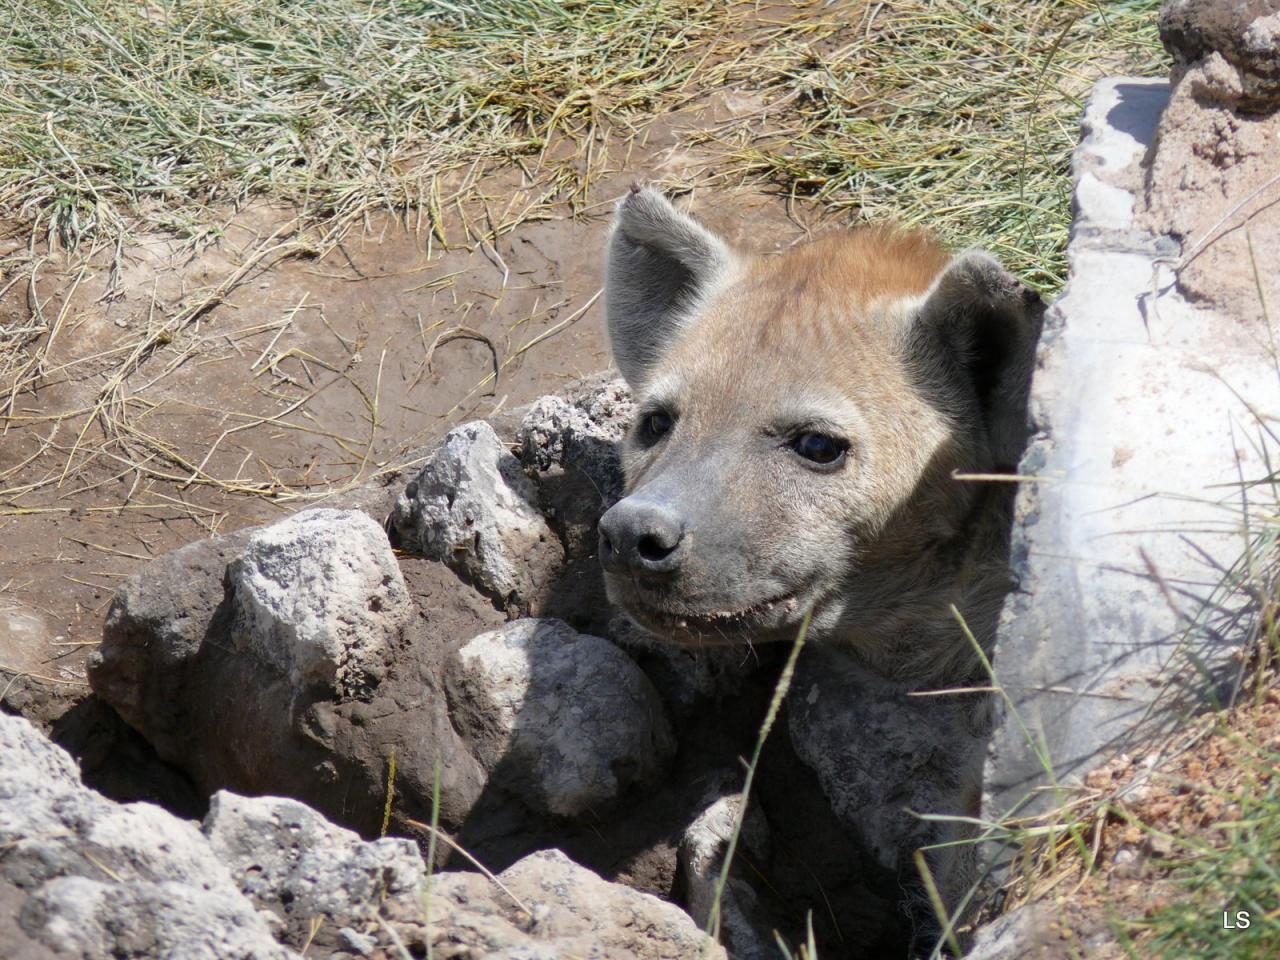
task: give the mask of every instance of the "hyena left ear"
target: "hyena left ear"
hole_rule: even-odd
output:
[[[962,252],[949,263],[921,299],[912,326],[912,337],[923,350],[912,351],[948,368],[928,371],[928,379],[940,376],[953,382],[957,374],[976,397],[995,464],[1002,469],[1014,469],[1026,444],[1028,428],[1026,407],[1036,348],[1042,325],[1044,306],[1039,295],[1010,274],[996,258],[977,249]]]
[[[641,384],[678,334],[689,323],[701,302],[732,273],[737,258],[722,239],[674,207],[656,188],[634,188],[618,205],[609,241],[605,284],[607,325],[614,358],[625,379],[633,388]]]

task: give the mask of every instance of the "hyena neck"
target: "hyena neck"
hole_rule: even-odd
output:
[[[935,688],[987,685],[996,631],[1004,599],[1014,585],[1009,566],[1009,533],[1015,489],[1012,484],[990,484],[983,491],[955,537],[937,543],[885,571],[879,582],[853,591],[865,596],[850,598],[849,610],[877,611],[859,622],[849,617],[843,630],[837,631],[836,642],[853,650],[867,665],[886,678],[913,687]]]

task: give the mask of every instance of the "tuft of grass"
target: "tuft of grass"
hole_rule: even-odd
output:
[[[95,238],[115,239],[133,218],[178,228],[210,219],[200,208],[259,195],[299,206],[308,218],[351,223],[372,208],[440,211],[443,181],[467,168],[540,152],[557,133],[603,122],[625,127],[676,96],[695,64],[678,53],[707,39],[724,15],[720,4],[679,4],[668,0],[407,0],[373,4],[355,0],[263,0],[250,4],[216,0],[32,0],[0,30],[0,216],[17,217],[69,246]]]
[[[910,0],[901,4],[870,3],[857,31],[837,33],[828,43],[797,47],[791,61],[779,65],[771,82],[791,95],[786,109],[773,115],[782,128],[769,132],[754,130],[720,138],[738,171],[778,183],[786,192],[867,219],[929,226],[954,246],[984,245],[1042,291],[1057,287],[1065,280],[1065,249],[1070,220],[1070,153],[1076,142],[1084,99],[1096,79],[1120,73],[1163,77],[1168,68],[1154,25],[1160,0],[1039,0],[1018,4],[972,0]]]
[[[806,915],[806,930],[804,942],[799,946],[798,951],[794,952],[781,935],[775,931],[775,940],[779,953],[780,960],[820,960],[812,923],[812,912]]]
[[[1174,960],[1226,960],[1235,958],[1280,956],[1280,776],[1280,753],[1236,736],[1235,741],[1247,778],[1232,798],[1240,814],[1230,822],[1216,824],[1213,843],[1205,844],[1203,839],[1169,838],[1187,854],[1177,868],[1178,882],[1186,893],[1148,921],[1152,937],[1146,950],[1153,955]],[[1237,913],[1244,912],[1247,926],[1241,926]]]

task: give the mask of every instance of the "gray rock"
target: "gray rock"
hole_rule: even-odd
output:
[[[600,497],[600,512],[621,497],[624,480],[615,446],[623,437],[634,415],[634,405],[628,388],[621,378],[604,375],[567,396],[543,396],[533,403],[521,424],[520,435],[521,460],[527,468],[545,473],[557,467],[582,474],[590,480]]]
[[[266,923],[257,916],[244,898],[212,894],[186,882],[119,883],[72,876],[55,879],[36,891],[24,909],[21,922],[61,953],[72,957],[111,960],[118,957],[199,960],[294,958],[300,955],[273,941]]]
[[[1261,446],[1249,440],[1263,429],[1253,411],[1280,408],[1280,392],[1271,358],[1257,346],[1270,336],[1259,317],[1226,317],[1188,303],[1173,280],[1178,244],[1146,232],[1121,215],[1145,185],[1144,159],[1169,91],[1166,84],[1148,80],[1112,79],[1097,84],[1086,108],[1083,138],[1074,156],[1078,213],[1068,251],[1071,281],[1048,315],[1030,402],[1035,431],[1019,472],[1035,478],[1020,489],[1013,538],[1014,571],[1019,585],[1006,604],[995,651],[995,673],[1014,710],[995,735],[986,765],[984,817],[994,821],[1026,800],[1042,806],[1057,801],[1044,782],[1070,783],[1113,754],[1182,721],[1186,713],[1230,697],[1240,669],[1234,657],[1246,631],[1228,627],[1241,612],[1241,598],[1219,588],[1249,537],[1242,525],[1240,482],[1272,473]],[[1080,193],[1093,180],[1105,187],[1112,204]]]
[[[230,564],[227,574],[233,591],[236,622],[231,636],[238,647],[288,679],[289,684],[301,691],[323,688],[347,697],[364,693],[382,677],[389,648],[411,619],[414,611],[402,575],[384,530],[360,511],[308,510],[255,531],[249,538],[241,555]]]
[[[37,943],[58,955],[89,958],[130,957],[286,958],[296,954],[278,944],[265,917],[246,899],[195,826],[147,803],[117,805],[82,786],[70,757],[38,733],[27,721],[0,714],[0,891],[0,905],[0,943]]]
[[[724,952],[705,938],[685,913],[658,898],[607,882],[553,850],[524,858],[499,876],[500,885],[474,873],[443,873],[430,878],[414,843],[399,838],[365,842],[294,800],[216,795],[202,830],[149,804],[115,804],[79,784],[72,759],[23,720],[0,714],[0,938],[6,957],[136,958],[142,960],[286,960],[300,956],[280,940],[315,954],[399,955],[400,945],[424,953],[429,936],[438,956],[550,958],[569,956],[674,960],[700,956],[723,959]]]
[[[476,756],[491,771],[491,781],[516,794],[532,806],[557,815],[572,816],[613,801],[634,783],[651,783],[660,775],[676,748],[661,702],[642,670],[607,639],[579,633],[561,621],[522,619],[474,638],[461,647],[448,666],[448,681],[454,722],[471,743]]]
[[[439,560],[464,573],[472,582],[501,601],[527,605],[535,590],[530,570],[545,566],[548,555],[560,560],[562,548],[536,507],[536,489],[487,422],[477,421],[455,428],[397,500],[390,518],[403,546],[432,559]]]
[[[224,607],[224,579],[228,563],[241,553],[250,533],[245,531],[193,542],[159,558],[125,580],[115,594],[105,622],[102,643],[88,661],[89,679],[95,692],[150,741],[160,755],[172,763],[192,754],[200,730],[191,709],[208,687],[208,679],[200,677],[200,654]]]
[[[339,931],[342,947],[350,952],[367,957],[372,956],[377,948],[377,938],[370,934],[364,934],[347,927],[343,927]]]
[[[733,960],[776,960],[779,953],[773,934],[774,924],[764,909],[761,896],[752,884],[751,877],[763,875],[771,858],[769,826],[757,807],[750,805],[740,834],[731,869],[720,900],[719,920],[720,938]],[[708,929],[732,832],[742,807],[742,795],[738,793],[719,797],[710,803],[686,831],[680,845],[679,861],[685,879],[688,910],[699,929]]]
[[[921,814],[955,816],[957,797],[976,806],[986,742],[994,725],[990,701],[982,694],[912,696],[909,686],[888,683],[839,648],[813,647],[799,658],[788,705],[789,735],[798,756],[814,771],[836,816],[882,868],[896,872],[908,883],[918,883],[918,871],[911,857],[916,849],[937,844],[950,844],[929,853],[930,866],[938,887],[949,900],[967,890],[973,878],[975,850],[958,842],[967,835],[960,823],[921,819]]]
[[[213,797],[202,829],[214,854],[229,868],[237,885],[259,908],[269,910],[285,921],[292,942],[302,942],[317,917],[331,928],[346,927],[368,934],[377,928],[377,918],[412,919],[420,910],[427,870],[415,842],[392,837],[364,843],[355,833],[332,824],[311,808],[294,800],[270,797],[248,798],[221,791]]]
[[[1050,918],[1043,906],[1037,903],[1029,903],[991,921],[976,932],[964,960],[1034,960],[1050,952],[1043,949],[1047,942],[1047,929]]]
[[[1174,61],[1175,83],[1187,68],[1217,54],[1237,76],[1229,83],[1238,89],[1238,98],[1257,109],[1275,109],[1280,103],[1280,3],[1275,0],[1166,0],[1159,14],[1159,28],[1161,39]]]
[[[99,651],[89,664],[93,689],[154,746],[161,758],[186,772],[205,796],[219,790],[298,797],[356,830],[373,831],[381,824],[389,756],[397,755],[397,794],[408,816],[421,817],[431,809],[437,761],[440,765],[440,816],[454,827],[466,817],[483,788],[485,775],[449,725],[441,679],[445,630],[431,630],[437,616],[466,637],[491,622],[451,610],[417,613],[382,529],[366,515],[319,510],[267,527],[197,542],[154,561],[122,584],[113,602]],[[464,592],[450,572],[438,568],[440,583]],[[477,595],[474,599],[493,615],[490,605]],[[393,676],[382,675],[393,661]]]
[[[542,397],[532,404],[520,424],[518,435],[521,461],[537,482],[540,505],[562,540],[570,559],[581,558],[598,580],[597,545],[597,524],[601,513],[621,497],[625,483],[616,446],[630,424],[634,409],[629,390],[612,371],[595,375],[562,394]],[[603,585],[596,581],[592,591],[603,596]]]
[[[557,849],[530,855],[498,875],[505,891],[478,874],[448,873],[433,878],[431,898],[433,923],[430,933],[437,956],[466,956],[474,960],[558,960],[567,956],[587,960],[727,960],[723,948],[709,941],[682,910],[653,896],[604,881],[590,871],[573,863]]]

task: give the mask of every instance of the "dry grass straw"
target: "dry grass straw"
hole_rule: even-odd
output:
[[[0,29],[0,216],[28,233],[30,243],[0,263],[0,296],[26,295],[29,320],[0,326],[0,430],[40,431],[36,449],[0,475],[0,516],[66,512],[71,507],[19,499],[52,488],[62,497],[133,475],[125,509],[165,504],[214,529],[218,512],[185,502],[190,488],[286,502],[319,496],[260,460],[218,470],[228,438],[262,427],[324,435],[352,464],[351,483],[395,468],[375,458],[381,390],[363,391],[347,369],[328,368],[329,379],[303,389],[280,365],[289,356],[310,376],[315,357],[265,348],[254,371],[271,375],[284,409],[269,416],[236,413],[210,449],[187,450],[148,425],[168,409],[153,399],[157,384],[207,345],[198,323],[242,282],[280,257],[326,252],[375,211],[391,211],[425,237],[427,252],[459,245],[484,251],[507,287],[509,272],[492,240],[522,223],[596,210],[599,179],[643,145],[651,120],[723,90],[756,106],[678,140],[709,160],[697,183],[769,183],[793,200],[863,218],[928,222],[954,243],[982,242],[1043,287],[1060,281],[1068,211],[1066,159],[1084,91],[1101,72],[1160,70],[1153,24],[1156,0],[1116,3],[1052,0],[1021,4],[941,0],[902,3],[683,3],[670,0],[468,0],[367,5],[351,0],[235,4],[220,0],[36,0]],[[154,302],[144,330],[97,354],[59,361],[76,326],[71,313],[84,268],[75,264],[57,305],[39,295],[61,268],[57,246],[106,255],[112,271],[107,296],[117,290],[118,263],[130,237],[163,229],[184,237],[194,251],[220,237],[228,210],[251,199],[283,204],[294,213],[285,231],[263,240],[222,284],[173,305]],[[339,436],[309,417],[309,401],[335,382],[360,390],[368,434]],[[55,383],[100,378],[86,405],[56,412],[18,409],[17,400]],[[450,411],[485,391],[497,394],[503,369],[581,317],[590,303],[514,349]]]
[[[1065,245],[1069,222],[1069,163],[1085,96],[1095,79],[1116,74],[1165,75],[1166,68],[1154,26],[1158,0],[1102,3],[1091,0],[1039,0],[1018,4],[964,0],[917,0],[908,3],[868,3],[855,29],[824,30],[816,37],[795,36],[765,59],[777,97],[766,115],[706,134],[730,158],[723,176],[768,178],[794,198],[805,198],[863,219],[929,226],[954,245],[983,244],[1029,281],[1045,290],[1059,285],[1065,277]],[[760,65],[746,61],[737,75],[745,78]]]
[[[144,478],[178,485],[179,492],[193,484],[208,485],[228,493],[279,496],[279,483],[216,478],[203,471],[214,449],[209,450],[199,465],[148,430],[146,417],[164,405],[148,398],[152,388],[202,349],[205,340],[192,332],[203,316],[222,303],[240,284],[284,258],[315,253],[313,242],[298,237],[292,223],[264,239],[218,284],[189,296],[167,311],[153,295],[145,325],[105,352],[79,356],[53,367],[50,359],[87,268],[82,267],[64,294],[55,316],[48,316],[37,292],[38,271],[34,268],[26,279],[33,318],[46,334],[31,342],[21,357],[8,353],[5,388],[0,404],[0,437],[14,428],[49,426],[35,451],[0,475],[0,515],[29,512],[16,504],[18,498],[45,488],[62,489],[94,463],[107,468],[111,476],[66,492],[84,494],[133,472],[136,484]],[[14,408],[18,397],[54,383],[94,378],[102,382],[87,405],[60,410],[21,412]],[[164,367],[144,382],[136,382],[142,366],[165,347],[173,348]],[[250,418],[253,426],[278,422],[301,403],[271,416]],[[38,477],[5,487],[3,481],[23,474],[30,466],[42,471]],[[242,337],[260,330],[239,331]]]
[[[685,97],[702,48],[725,34],[726,6],[650,0],[565,3],[519,0],[369,5],[347,0],[231,4],[217,0],[137,4],[111,0],[38,0],[0,31],[0,216],[30,231],[27,248],[0,261],[2,293],[26,287],[30,322],[0,326],[0,429],[40,428],[40,449],[4,474],[22,482],[0,489],[0,516],[65,509],[16,505],[15,498],[53,486],[60,491],[94,463],[154,483],[283,500],[309,498],[260,462],[257,477],[213,475],[210,460],[229,436],[264,425],[323,434],[355,464],[352,484],[386,467],[372,460],[379,427],[380,388],[368,394],[346,370],[329,371],[359,392],[370,428],[367,438],[342,437],[306,423],[306,404],[322,389],[281,394],[288,407],[270,418],[244,415],[206,450],[189,454],[146,427],[146,418],[164,413],[147,392],[201,348],[197,322],[242,282],[280,258],[337,250],[351,226],[370,226],[370,211],[393,211],[426,238],[428,259],[437,247],[481,249],[509,276],[492,240],[521,223],[580,211],[614,140]],[[77,250],[85,263],[109,261],[114,289],[121,253],[131,237],[160,229],[185,236],[193,250],[222,235],[217,223],[250,197],[288,205],[295,215],[276,236],[263,241],[221,285],[171,307],[154,300],[144,334],[94,356],[54,363],[79,282],[60,292],[61,307],[52,312],[37,292],[56,246]],[[16,410],[17,399],[55,381],[101,377],[101,386],[87,406],[51,413]],[[512,163],[522,172],[521,189],[496,192],[486,177]],[[166,366],[143,383],[138,371],[164,351]],[[265,369],[280,380],[279,353]],[[316,359],[296,354],[305,369]]]
[[[469,0],[370,4],[347,0],[267,0],[249,5],[216,0],[33,0],[0,34],[0,212],[23,217],[44,235],[69,245],[119,234],[134,218],[191,232],[210,222],[206,207],[259,195],[292,202],[309,218],[350,224],[377,207],[442,219],[443,175],[496,160],[541,156],[559,132],[583,123],[627,126],[652,113],[687,81],[694,64],[677,54],[706,40],[724,16],[721,4],[681,4],[656,0],[556,3],[549,0]]]

